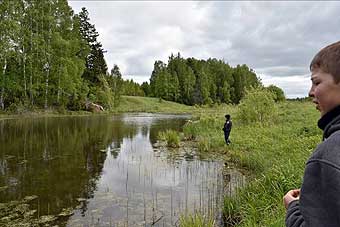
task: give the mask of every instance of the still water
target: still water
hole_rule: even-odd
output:
[[[233,193],[238,184],[241,175],[233,169],[225,170],[225,164],[220,161],[203,160],[196,155],[195,148],[189,146],[173,149],[155,146],[158,132],[170,129],[181,131],[184,124],[190,116],[182,115],[129,114],[104,116],[66,117],[0,120],[0,204],[22,199],[28,196],[37,196],[30,204],[30,209],[36,210],[35,216],[58,215],[66,208],[70,211],[56,222],[60,225],[66,226],[178,226],[180,215],[198,211],[208,215],[219,216],[224,193]]]

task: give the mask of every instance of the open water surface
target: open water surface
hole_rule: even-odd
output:
[[[0,121],[0,203],[6,204],[11,201],[21,200],[27,196],[38,196],[30,202],[30,210],[36,210],[35,216],[53,215],[57,216],[67,208],[68,212],[58,219],[58,225],[66,226],[178,226],[180,215],[193,213],[198,211],[206,215],[214,215],[218,218],[224,193],[232,193],[243,181],[242,175],[237,170],[227,169],[222,161],[203,160],[197,156],[194,147],[183,147],[175,149],[167,149],[163,147],[155,147],[158,132],[170,129],[181,131],[184,124],[191,116],[185,115],[144,114],[124,114],[116,115],[73,117],[28,118],[4,120]]]

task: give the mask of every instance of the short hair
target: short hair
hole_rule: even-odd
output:
[[[230,119],[230,115],[228,113],[227,115],[226,113],[225,118]]]
[[[323,72],[331,74],[335,82],[338,83],[340,80],[340,41],[339,41],[327,46],[322,49],[316,54],[311,62],[310,67],[310,71],[317,68],[322,70]]]

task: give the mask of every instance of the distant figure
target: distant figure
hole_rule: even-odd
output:
[[[224,131],[224,135],[226,144],[228,145],[232,142],[229,139],[230,132],[232,127],[232,121],[230,119],[231,117],[228,113],[226,116],[225,114],[226,121],[222,130]]]

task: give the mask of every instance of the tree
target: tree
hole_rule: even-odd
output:
[[[141,88],[143,91],[145,95],[146,96],[150,96],[151,94],[150,86],[147,82],[143,82],[141,86]]]
[[[251,88],[245,91],[245,97],[241,101],[239,107],[239,116],[242,122],[247,123],[255,123],[257,122],[261,124],[268,124],[272,123],[275,119],[277,115],[274,98],[272,93],[265,89],[261,87]]]
[[[86,67],[83,76],[83,78],[89,82],[90,88],[99,84],[99,77],[101,74],[106,75],[108,69],[104,57],[104,51],[101,43],[96,40],[99,35],[94,26],[90,22],[89,13],[84,6],[79,14],[80,24],[80,33],[82,36],[83,40],[85,40],[90,48],[90,53],[86,57]]]
[[[273,94],[274,100],[276,102],[278,102],[285,101],[285,97],[284,93],[282,89],[274,85],[269,85],[266,89]]]
[[[121,75],[119,67],[116,65],[115,64],[112,70],[111,69],[110,78],[110,85],[112,89],[113,93],[114,101],[114,106],[117,107],[120,103],[121,95],[123,92],[123,82],[122,75]]]

